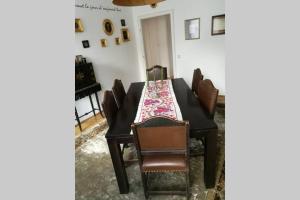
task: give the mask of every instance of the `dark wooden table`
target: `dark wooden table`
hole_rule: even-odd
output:
[[[204,180],[207,188],[212,188],[215,186],[216,166],[217,135],[218,129],[216,123],[208,118],[208,115],[201,106],[189,87],[182,78],[172,80],[174,92],[182,114],[183,120],[188,120],[190,124],[190,137],[197,138],[205,137],[204,167]],[[127,176],[121,151],[120,144],[129,143],[133,143],[133,135],[130,135],[131,125],[135,118],[144,84],[144,82],[140,82],[131,84],[123,103],[123,105],[118,112],[115,120],[107,132],[106,137],[110,152],[119,188],[121,194],[129,193],[129,185]]]

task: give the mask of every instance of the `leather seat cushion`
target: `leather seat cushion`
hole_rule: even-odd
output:
[[[171,171],[186,171],[187,169],[185,157],[182,155],[161,155],[157,156],[144,156],[143,162],[142,164],[142,168],[144,172],[148,172]]]

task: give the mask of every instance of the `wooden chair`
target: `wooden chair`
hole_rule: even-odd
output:
[[[166,80],[167,78],[167,68],[165,67],[163,67],[159,65],[157,65],[153,66],[153,67],[146,70],[147,75],[147,79],[148,81],[159,80]]]
[[[102,107],[105,114],[105,116],[107,120],[108,125],[111,126],[113,122],[115,117],[118,110],[118,108],[113,94],[112,91],[110,91],[106,90],[104,93],[104,99],[103,97]]]
[[[115,79],[114,82],[112,89],[113,94],[115,98],[118,108],[120,109],[120,106],[121,108],[123,102],[126,95],[126,93],[123,85],[121,80]]]
[[[198,99],[200,103],[205,109],[208,113],[210,119],[213,119],[214,117],[217,101],[219,90],[215,88],[211,80],[210,79],[206,79],[204,80],[200,80],[198,86]]]
[[[194,70],[192,82],[192,90],[198,97],[198,85],[200,80],[203,80],[203,76],[200,69],[198,68]]]
[[[115,119],[116,115],[118,111],[118,107],[113,94],[112,91],[110,91],[106,90],[104,93],[104,98],[102,103],[102,107],[105,114],[106,119],[109,127],[112,125]],[[129,147],[127,143],[125,143],[122,148],[121,153],[122,151],[122,156],[124,153],[124,149]],[[125,161],[124,161],[127,165],[132,163],[133,162],[137,160],[127,160]]]
[[[147,199],[150,194],[185,194],[188,200],[189,192],[189,123],[185,121],[179,121],[163,117],[154,117],[140,123],[132,124],[131,128],[133,129],[134,140],[137,151],[145,197]],[[186,176],[186,191],[148,191],[148,177],[149,173],[172,172],[184,172]]]

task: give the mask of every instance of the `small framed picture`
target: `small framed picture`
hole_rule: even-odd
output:
[[[75,21],[75,32],[83,32],[84,30],[81,20],[82,19],[76,18]]]
[[[87,40],[83,40],[82,43],[84,48],[89,48],[89,41]]]
[[[121,24],[122,26],[126,26],[126,24],[125,19],[121,19]]]
[[[156,8],[157,7],[157,3],[152,3],[154,4],[150,4],[151,8]]]
[[[212,16],[212,20],[211,35],[218,35],[225,34],[225,14],[221,14],[223,15]]]
[[[201,39],[200,38],[200,18],[193,18],[195,19],[191,19],[185,20],[185,40]]]
[[[116,45],[120,45],[121,44],[121,40],[118,36],[116,39],[115,37],[115,41]]]
[[[106,39],[101,39],[100,42],[102,47],[107,47],[108,46],[107,41]]]
[[[125,28],[121,29],[122,40],[125,42],[130,41],[130,37],[129,33],[128,28]]]
[[[103,22],[103,29],[106,34],[110,36],[111,35],[112,35],[114,31],[114,27],[112,21],[109,19],[105,19]]]

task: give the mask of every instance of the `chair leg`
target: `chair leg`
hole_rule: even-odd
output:
[[[201,141],[204,146],[205,146],[205,138],[203,137],[199,139],[201,140]]]
[[[128,143],[124,143],[122,149],[122,156],[124,153],[125,148],[128,148]]]
[[[189,169],[186,173],[186,199],[188,200],[189,198],[189,180],[190,182],[189,177]]]
[[[148,193],[147,182],[147,178],[144,172],[141,172],[142,183],[144,188],[144,191],[145,199],[148,199],[149,195]]]

